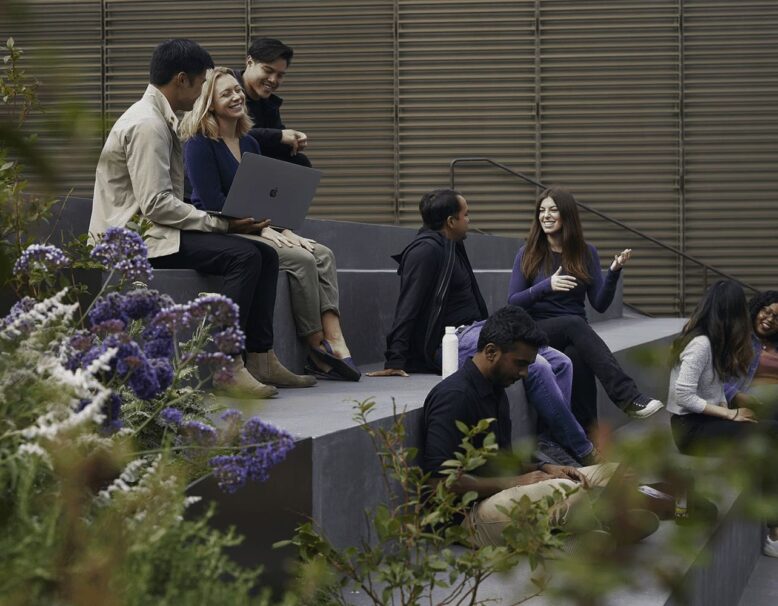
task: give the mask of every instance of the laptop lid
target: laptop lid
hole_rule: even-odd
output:
[[[271,225],[296,230],[301,226],[307,214],[322,174],[319,170],[247,152],[243,155],[223,208],[220,214],[229,217],[241,218],[252,217],[258,220],[267,218],[271,220]]]

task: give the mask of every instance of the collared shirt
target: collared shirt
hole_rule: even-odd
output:
[[[511,446],[511,424],[509,404],[505,389],[493,384],[483,375],[469,358],[459,370],[442,381],[431,390],[424,403],[422,436],[423,442],[421,455],[423,471],[437,476],[443,462],[455,458],[455,453],[459,450],[463,435],[456,426],[456,421],[461,421],[471,427],[484,418],[494,418],[489,430],[495,434],[498,446],[507,451]],[[475,446],[480,447],[485,436],[483,434],[473,441]]]
[[[212,216],[183,201],[183,182],[184,176],[182,146],[176,132],[178,120],[166,98],[155,86],[149,84],[142,99],[131,106],[115,123],[107,138],[98,162],[89,232],[92,241],[111,227],[124,226],[138,212],[153,223],[146,240],[149,258],[173,254],[179,250],[181,230],[213,232],[226,232],[228,224],[225,219]]]

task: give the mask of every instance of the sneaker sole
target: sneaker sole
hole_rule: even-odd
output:
[[[664,408],[664,406],[661,402],[655,401],[655,403],[647,405],[642,411],[636,412],[627,413],[629,417],[640,419],[645,419],[651,416],[656,413],[660,410]]]

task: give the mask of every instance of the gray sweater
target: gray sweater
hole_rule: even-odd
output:
[[[727,407],[723,382],[718,376],[713,365],[711,345],[707,336],[702,335],[694,338],[690,341],[681,353],[679,363],[671,370],[668,399],[666,408],[670,413],[682,415],[692,413],[702,413],[706,404]]]

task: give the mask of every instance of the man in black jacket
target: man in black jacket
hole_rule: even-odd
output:
[[[401,286],[392,329],[387,338],[385,370],[369,374],[372,376],[406,375],[406,371],[415,372],[440,371],[440,346],[445,327],[467,325],[486,318],[488,314],[463,243],[468,231],[469,219],[467,202],[459,192],[451,189],[439,189],[424,195],[419,205],[423,226],[415,238],[396,259],[399,263],[398,273],[401,277]]]
[[[253,121],[255,127],[249,133],[258,140],[263,155],[310,167],[311,163],[302,151],[306,148],[308,141],[305,133],[284,127],[279,110],[284,100],[274,93],[280,86],[291,62],[293,55],[293,50],[278,40],[270,38],[258,38],[249,47],[245,70],[234,72],[246,94],[246,104],[249,115]]]

